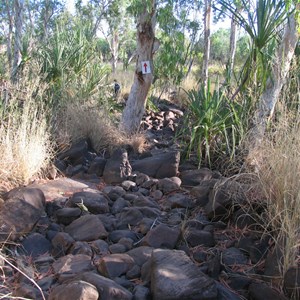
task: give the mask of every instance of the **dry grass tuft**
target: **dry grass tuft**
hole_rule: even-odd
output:
[[[263,191],[266,198],[267,212],[266,228],[271,228],[279,245],[282,245],[283,263],[280,267],[282,275],[289,267],[297,265],[297,259],[299,255],[300,221],[300,157],[299,153],[300,145],[300,123],[298,117],[283,116],[271,133],[269,133],[263,142],[257,154],[257,174]]]
[[[144,151],[146,146],[146,140],[143,134],[138,134],[132,137],[128,137],[118,129],[116,125],[112,122],[112,118],[105,111],[95,108],[77,105],[70,106],[69,104],[62,112],[58,118],[59,120],[57,124],[58,128],[57,133],[58,136],[63,137],[64,144],[59,147],[61,148],[66,146],[64,145],[70,141],[74,143],[83,138],[89,139],[93,148],[98,152],[105,150],[111,152],[116,148],[122,145],[131,145],[135,152],[140,153]]]
[[[6,107],[2,107],[2,120],[0,126],[0,190],[6,190],[19,185],[26,184],[45,167],[47,166],[51,159],[53,154],[50,138],[50,131],[46,122],[47,113],[43,108],[42,102],[37,100],[43,94],[43,90],[38,80],[33,81],[23,80],[23,83],[17,86],[10,87],[8,101]],[[33,92],[36,95],[33,97]]]

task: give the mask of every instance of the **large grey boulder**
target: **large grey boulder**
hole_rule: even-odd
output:
[[[205,300],[213,300],[218,299],[218,292],[217,287],[213,279],[209,277],[199,270],[199,269],[187,256],[184,251],[156,249],[153,251],[150,263],[151,265],[151,290],[154,300],[196,300],[200,299]]]

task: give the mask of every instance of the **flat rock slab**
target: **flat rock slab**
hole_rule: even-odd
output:
[[[200,299],[205,300],[213,300],[218,298],[218,290],[214,280],[203,273],[199,269],[187,256],[184,251],[174,250],[155,249],[152,254],[151,261],[151,290],[154,300],[196,300]]]
[[[53,200],[53,199],[64,196],[65,195],[71,195],[76,192],[80,192],[90,188],[95,188],[95,183],[88,182],[70,179],[71,178],[57,178],[59,179],[44,182],[42,183],[37,182],[28,186],[31,188],[38,188],[43,191],[47,201]]]

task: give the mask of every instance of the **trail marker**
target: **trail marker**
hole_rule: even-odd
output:
[[[150,74],[151,72],[150,61],[143,61],[141,62],[142,68],[142,74]]]

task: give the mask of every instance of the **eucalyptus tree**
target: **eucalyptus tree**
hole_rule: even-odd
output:
[[[135,2],[130,8],[132,13],[136,16],[137,32],[137,47],[136,54],[137,52],[136,67],[134,76],[134,80],[127,103],[122,115],[122,119],[119,128],[129,135],[135,133],[139,130],[141,120],[144,113],[146,98],[152,82],[153,80],[153,58],[155,43],[156,10],[157,6],[156,0],[148,0],[146,1],[141,1],[137,3]]]
[[[204,3],[204,50],[203,57],[202,76],[202,81],[205,87],[207,86],[208,80],[208,70],[210,54],[210,48],[211,28],[211,16],[212,4],[212,0],[205,0]]]
[[[133,23],[131,18],[127,11],[127,7],[129,6],[129,0],[113,0],[108,6],[106,11],[104,12],[102,25],[102,27],[100,23],[100,28],[103,35],[107,41],[110,48],[111,56],[111,64],[113,74],[116,70],[117,64],[119,57],[120,50],[126,43],[130,38],[130,33]]]
[[[180,51],[185,43],[184,35],[189,31],[196,33],[199,27],[195,25],[195,22],[186,22],[188,13],[195,3],[193,0],[166,0],[158,2],[154,0],[141,1],[134,0],[129,7],[129,11],[136,17],[137,33],[136,68],[134,76],[134,82],[132,86],[127,104],[123,112],[120,128],[128,134],[136,133],[139,129],[144,110],[148,92],[155,76],[154,67],[160,69],[158,65],[164,68],[165,73],[158,73],[159,76],[163,75],[171,78],[172,74],[176,77],[176,71],[183,67],[185,63],[190,60],[192,51]],[[165,66],[154,63],[153,59],[156,52],[160,53],[159,47],[162,44],[161,48],[165,56],[161,55],[159,57],[165,59]],[[158,22],[160,27],[160,32],[165,31],[165,34],[157,37],[163,37],[161,41],[155,37],[155,26]],[[189,44],[188,49],[192,49],[196,43],[195,35]],[[181,66],[176,62],[181,60]],[[174,48],[174,45],[179,48]],[[166,45],[170,47],[164,47]]]
[[[167,1],[164,6],[158,8],[157,19],[159,26],[157,32],[157,37],[161,45],[154,60],[156,71],[155,78],[155,82],[161,82],[166,85],[171,84],[176,86],[180,85],[182,81],[188,74],[191,69],[197,50],[197,45],[199,42],[201,26],[201,22],[198,17],[200,8],[200,3],[199,1],[196,7],[191,1],[180,2],[180,4],[176,1]]]

